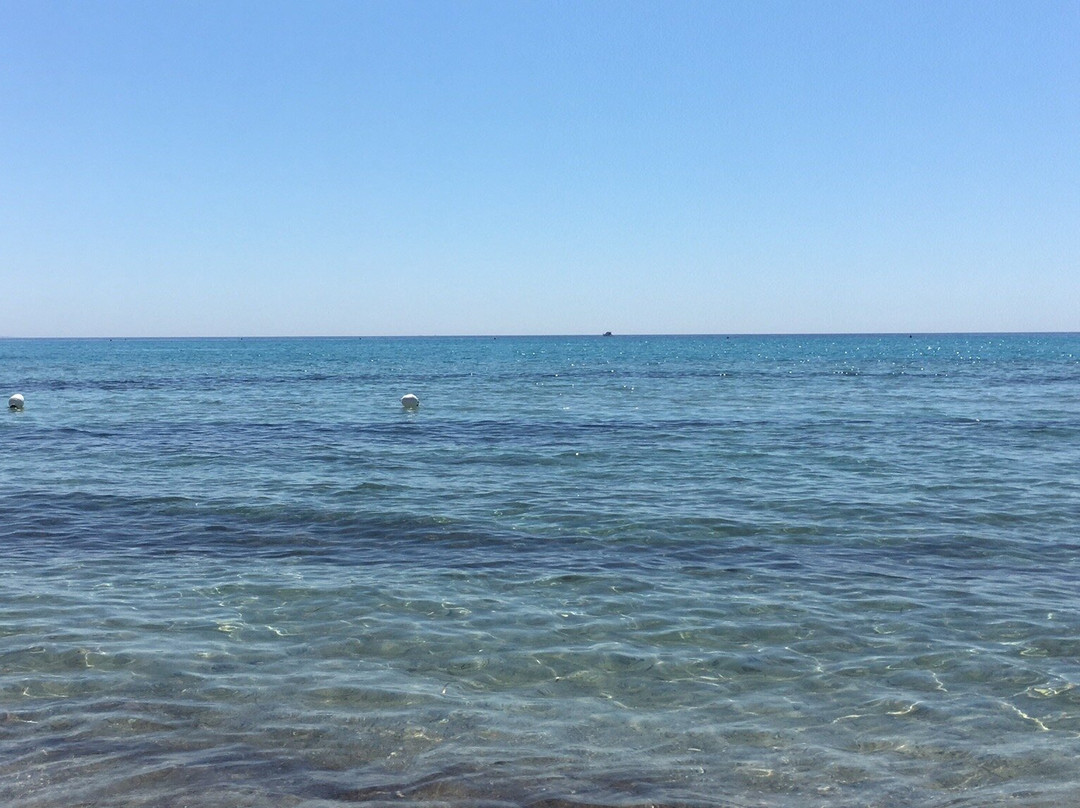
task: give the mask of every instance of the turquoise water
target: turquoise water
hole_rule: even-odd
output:
[[[0,803],[11,806],[339,806],[351,803],[438,806],[1049,806],[1080,801],[1080,335],[0,341],[0,394],[24,393],[26,410],[0,413],[4,476],[0,480]],[[397,402],[408,391],[423,401],[414,413]]]

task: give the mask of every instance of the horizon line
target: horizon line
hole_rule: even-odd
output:
[[[182,335],[100,335],[32,336],[0,335],[0,340],[84,340],[88,341],[121,340],[254,340],[300,339],[323,340],[395,339],[463,339],[582,338],[616,338],[705,337],[786,337],[909,336],[1006,336],[1029,335],[1080,335],[1080,330],[926,331],[897,331],[817,331],[797,332],[596,332],[552,333],[394,334],[294,334]]]

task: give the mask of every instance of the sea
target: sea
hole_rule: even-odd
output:
[[[0,393],[25,395],[24,410],[0,410],[0,801],[11,808],[328,808],[348,805],[500,808],[1080,806],[1080,334],[893,335],[0,340]],[[414,411],[399,402],[408,392],[421,399]]]

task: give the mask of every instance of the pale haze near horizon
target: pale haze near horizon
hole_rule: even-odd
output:
[[[879,332],[1080,330],[1080,2],[995,3],[281,2],[0,2],[0,336],[117,336]]]

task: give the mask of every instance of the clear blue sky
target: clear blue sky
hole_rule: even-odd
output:
[[[1080,330],[1080,0],[1069,2],[685,2],[365,2],[0,0],[0,335],[89,336],[662,333]]]

